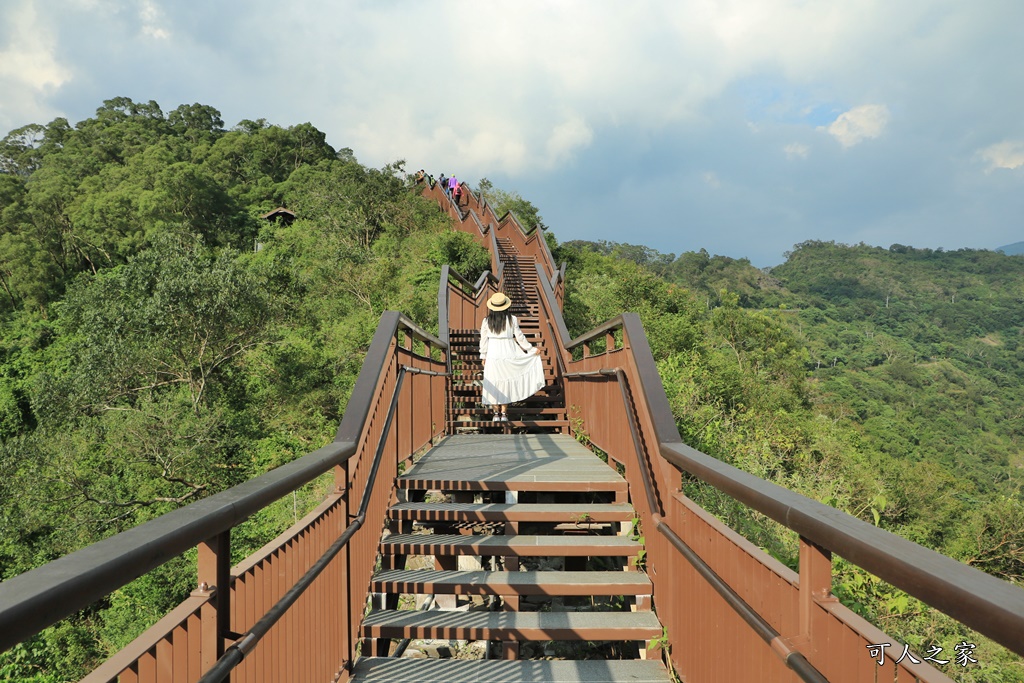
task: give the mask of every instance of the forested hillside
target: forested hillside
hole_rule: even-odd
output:
[[[350,150],[335,151],[312,124],[281,126],[247,120],[226,131],[218,111],[203,105],[184,105],[164,114],[158,105],[120,98],[105,102],[94,117],[73,126],[61,119],[12,131],[0,146],[0,581],[256,475],[319,447],[332,438],[379,316],[391,307],[436,330],[436,291],[441,264],[448,263],[475,278],[490,260],[466,235],[450,232],[447,218],[409,190],[400,162],[376,171],[358,164]],[[73,681],[175,605],[195,587],[194,557],[186,557],[134,582],[103,603],[0,656],[0,680]],[[236,561],[260,546],[323,496],[313,485],[306,500],[291,497],[231,535]],[[295,223],[269,222],[258,217],[283,204],[297,215]]]
[[[575,335],[625,308],[640,313],[681,432],[688,444],[748,471],[833,506],[1004,579],[1020,583],[1024,577],[1024,506],[1022,502],[1024,383],[1024,258],[983,251],[935,251],[894,245],[890,249],[811,242],[797,245],[784,264],[765,272],[743,260],[692,252],[676,256],[629,244],[574,242],[561,245],[555,256],[568,261],[567,319]],[[946,672],[959,681],[1024,681],[1024,662],[839,559],[835,589],[839,597],[900,641],[917,648],[933,642],[948,651],[962,640],[982,644],[979,668]],[[796,538],[710,489],[690,485],[689,494],[780,559],[796,567]]]
[[[409,187],[400,161],[380,169],[367,168],[308,123],[283,127],[248,119],[227,130],[216,109],[195,103],[164,113],[158,105],[117,98],[74,127],[62,119],[13,131],[0,142],[0,581],[265,471],[330,441],[382,310],[399,309],[427,328],[436,328],[436,291],[442,263],[474,279],[490,258]],[[566,243],[554,255],[567,261],[566,319],[575,335],[627,309],[641,314],[681,432],[691,446],[999,576],[1019,582],[1024,575],[1024,509],[1020,497],[1024,356],[1021,340],[1024,258],[977,251],[950,252],[812,243],[798,245],[785,264],[765,273],[746,262],[697,252],[675,257],[627,244]],[[120,647],[195,587],[194,557],[186,557],[119,590],[106,601],[0,656],[0,680],[70,681]],[[978,641],[979,666],[948,674],[966,681],[1023,681],[1022,661],[839,560],[835,591],[846,602],[913,649]],[[710,490],[686,481],[689,494],[786,563],[795,565],[796,538]],[[238,560],[290,523],[324,492],[314,485],[232,532]],[[544,225],[532,203],[481,180],[481,190],[532,225]],[[294,223],[259,218],[280,205],[295,213]]]

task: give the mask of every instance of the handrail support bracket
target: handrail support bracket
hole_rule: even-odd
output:
[[[813,617],[816,603],[836,598],[831,597],[832,581],[832,553],[827,549],[801,536],[799,550],[799,637],[793,640],[813,646]]]

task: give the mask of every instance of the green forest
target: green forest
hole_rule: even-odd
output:
[[[217,109],[196,103],[165,112],[156,104],[115,97],[73,127],[66,119],[16,129],[0,140],[0,581],[267,471],[331,440],[381,312],[396,308],[427,329],[436,330],[436,293],[441,264],[475,280],[490,258],[412,187],[401,160],[375,170],[359,163],[351,149],[334,149],[310,122],[284,127],[259,119],[226,127]],[[565,317],[574,336],[625,310],[637,311],[644,323],[681,433],[687,442],[710,455],[1015,583],[1024,577],[1021,422],[1024,403],[1024,257],[977,250],[950,251],[812,242],[796,245],[783,264],[769,270],[704,251],[665,255],[646,247],[604,242],[559,242],[547,231],[557,261],[568,263]],[[194,557],[186,556],[114,593],[105,601],[0,656],[0,680],[75,681],[179,602],[195,586]],[[834,590],[844,602],[917,652],[934,643],[949,653],[962,639],[977,643],[977,666],[945,673],[963,681],[1024,681],[1021,659],[838,558]],[[696,482],[686,481],[687,493],[780,560],[795,567],[796,539],[786,531]],[[321,498],[326,485],[315,483],[232,532],[236,561],[260,546]],[[511,208],[531,226],[545,227],[530,201],[481,179],[478,185],[501,211]],[[281,205],[296,213],[294,223],[260,218]]]

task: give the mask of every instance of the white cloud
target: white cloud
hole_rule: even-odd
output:
[[[39,23],[33,2],[23,2],[7,14],[6,19],[9,34],[13,38],[0,52],[0,79],[16,81],[21,84],[39,90],[49,87],[58,87],[70,78],[70,71],[58,63],[54,55],[54,40]]]
[[[142,22],[142,30],[143,34],[159,40],[163,40],[170,37],[170,33],[164,28],[160,26],[160,21],[162,14],[160,10],[152,0],[142,0],[139,12],[139,16]]]
[[[0,45],[0,92],[4,93],[0,99],[0,137],[12,129],[28,123],[48,120],[59,113],[47,103],[48,96],[71,79],[71,71],[60,63],[55,56],[55,39],[40,21],[33,2],[26,0],[0,10],[0,26],[5,26],[9,41]]]
[[[716,190],[721,188],[721,180],[715,172],[711,171],[706,171],[702,173],[702,179],[709,188]]]
[[[582,117],[574,116],[555,126],[548,138],[546,147],[547,155],[547,165],[552,167],[560,164],[570,157],[579,148],[584,148],[592,142],[594,132]]]
[[[1005,140],[980,150],[979,154],[989,165],[989,172],[999,168],[1006,169],[1015,169],[1024,166],[1024,141],[1018,140]]]
[[[352,147],[362,162],[377,166],[404,157],[411,166],[506,181],[537,203],[547,193],[552,206],[586,203],[606,173],[637,187],[664,176],[691,193],[746,189],[769,222],[779,221],[775,239],[845,238],[835,226],[856,225],[893,211],[912,217],[934,197],[952,197],[1015,217],[1024,203],[1000,184],[986,183],[985,194],[952,186],[958,160],[973,157],[979,168],[1023,168],[1019,115],[1024,94],[1024,71],[1014,67],[1024,2],[997,0],[1000,12],[957,0],[811,2],[807,0],[695,0],[598,3],[581,0],[521,0],[511,3],[326,0],[250,0],[245,10],[207,0],[0,0],[0,130],[62,114],[74,121],[90,116],[100,101],[118,95],[159,102],[166,108],[198,100],[221,109],[228,124],[259,116],[284,125],[310,120],[337,147]],[[901,133],[893,145],[874,145],[873,153],[848,158],[841,172],[828,162],[844,149],[889,135],[898,110]],[[850,182],[863,182],[861,213],[840,210]],[[680,202],[669,194],[650,200],[650,211],[676,215]],[[817,125],[839,143],[827,146],[806,133]],[[719,248],[743,251],[754,245],[724,237]],[[568,167],[598,182],[569,182],[563,175]],[[925,244],[936,238],[927,231],[924,237],[892,237],[904,243]],[[784,231],[804,219],[807,235]],[[637,234],[634,240],[659,247],[650,236]]]
[[[884,105],[873,104],[858,106],[840,115],[826,130],[846,148],[852,147],[868,139],[878,138],[882,134],[890,119],[890,113],[888,107]]]
[[[809,157],[810,149],[808,146],[801,143],[792,143],[785,146],[784,149],[787,159],[793,160],[794,159],[806,159]]]
[[[344,134],[375,138],[367,161],[423,153],[451,164],[464,162],[467,150],[437,145],[410,147],[405,132],[374,135],[368,130],[394,118],[393,107],[416,103],[415,135],[424,140],[442,125],[452,126],[462,139],[488,144],[490,149],[468,150],[471,157],[500,170],[515,174],[565,165],[576,151],[599,143],[602,136],[618,130],[656,134],[684,130],[705,120],[710,104],[738,81],[765,70],[811,80],[828,77],[831,64],[846,63],[871,24],[864,14],[875,0],[855,0],[828,8],[801,0],[640,2],[609,5],[568,0],[557,3],[526,0],[510,5],[455,1],[422,11],[407,2],[391,7],[374,4],[345,10],[342,35],[328,15],[306,27],[305,49],[297,52],[291,73],[308,72],[310,62],[333,65],[325,85],[345,94]],[[271,26],[283,19],[276,9],[261,22]],[[865,95],[857,90],[842,99],[857,99]],[[292,88],[315,85],[289,82]]]

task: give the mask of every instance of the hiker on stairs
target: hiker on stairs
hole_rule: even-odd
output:
[[[521,401],[536,393],[545,385],[543,366],[539,352],[526,338],[519,326],[517,318],[510,313],[511,299],[503,293],[496,293],[487,302],[489,312],[482,322],[480,333],[480,357],[484,364],[482,395],[482,404],[496,406],[493,422],[508,422],[507,409],[509,403]]]

